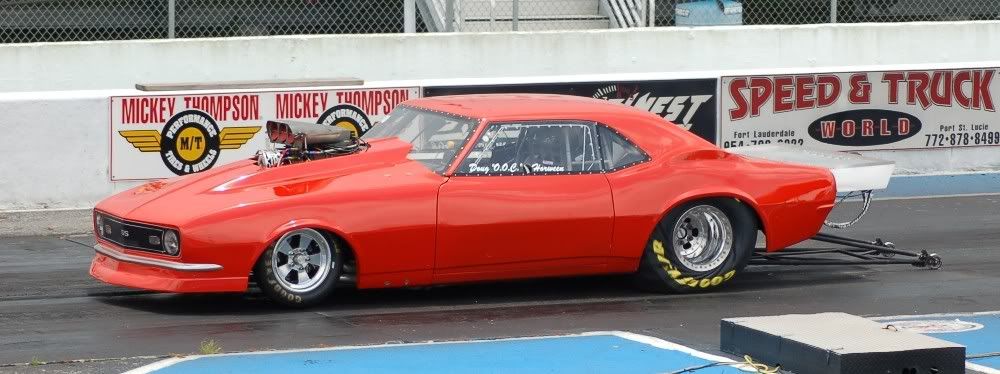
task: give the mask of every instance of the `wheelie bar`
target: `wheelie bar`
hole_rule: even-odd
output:
[[[812,248],[792,248],[773,253],[755,252],[750,261],[750,265],[874,265],[905,264],[932,269],[939,269],[942,265],[942,259],[937,255],[925,251],[915,252],[897,249],[893,243],[877,239],[872,242],[822,233],[818,233],[810,239],[818,241],[845,246],[849,248],[820,249]],[[849,256],[855,259],[844,259],[817,257],[826,254]],[[913,259],[891,259],[896,255]]]

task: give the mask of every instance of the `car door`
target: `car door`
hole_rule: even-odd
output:
[[[518,278],[550,275],[596,273],[602,270],[609,254],[614,213],[610,186],[604,174],[594,123],[571,121],[489,123],[448,181],[440,187],[438,201],[438,235],[434,278],[436,282],[468,281],[486,279]]]

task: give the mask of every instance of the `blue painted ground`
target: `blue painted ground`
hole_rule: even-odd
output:
[[[467,373],[545,373],[560,372],[583,373],[658,373],[669,372],[713,362],[678,351],[661,348],[612,335],[592,335],[526,339],[363,347],[359,348],[283,353],[208,356],[181,362],[159,370],[154,373],[270,373],[281,372],[304,373],[396,373],[400,372]],[[699,370],[698,374],[715,373],[742,373],[735,368],[723,366]]]
[[[1000,312],[995,314],[938,316],[929,317],[921,316],[898,318],[892,318],[891,321],[937,320],[950,321],[959,320],[965,322],[971,322],[983,325],[983,329],[961,332],[925,333],[926,335],[964,345],[967,347],[967,355],[971,355],[1000,352]],[[991,358],[971,359],[967,361],[980,365],[1000,370],[1000,357],[989,357]],[[889,319],[877,319],[882,322],[889,322]]]
[[[971,173],[971,174],[895,176],[891,178],[887,189],[875,192],[873,196],[877,198],[890,197],[904,197],[950,195],[973,194],[1000,193],[1000,173]]]

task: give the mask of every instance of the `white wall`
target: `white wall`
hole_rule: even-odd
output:
[[[74,93],[30,93],[18,99],[0,98],[0,131],[3,146],[0,153],[0,210],[67,208],[85,207],[112,193],[114,187],[108,175],[109,145],[109,91]]]
[[[520,33],[414,34],[311,36],[28,44],[0,46],[0,92],[20,91],[131,88],[136,83],[146,83],[351,77],[373,80],[655,72],[794,67],[835,66],[1000,60],[1000,22],[980,22],[721,27],[639,29]]]

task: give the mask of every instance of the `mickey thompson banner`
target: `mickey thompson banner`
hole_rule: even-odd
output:
[[[997,68],[974,68],[968,69],[902,71],[880,71],[763,76],[730,76],[721,78],[720,132],[719,143],[725,148],[762,144],[784,143],[819,149],[845,150],[925,149],[947,147],[991,146],[1000,144],[1000,118],[996,111],[997,102],[992,93],[1000,91]]]
[[[339,90],[260,92],[187,95],[111,97],[111,180],[137,180],[163,178],[199,172],[233,161],[250,157],[267,144],[266,134],[262,130],[266,121],[272,119],[293,119],[346,128],[361,136],[375,123],[380,121],[398,104],[411,98],[419,97],[420,91],[416,87]]]

